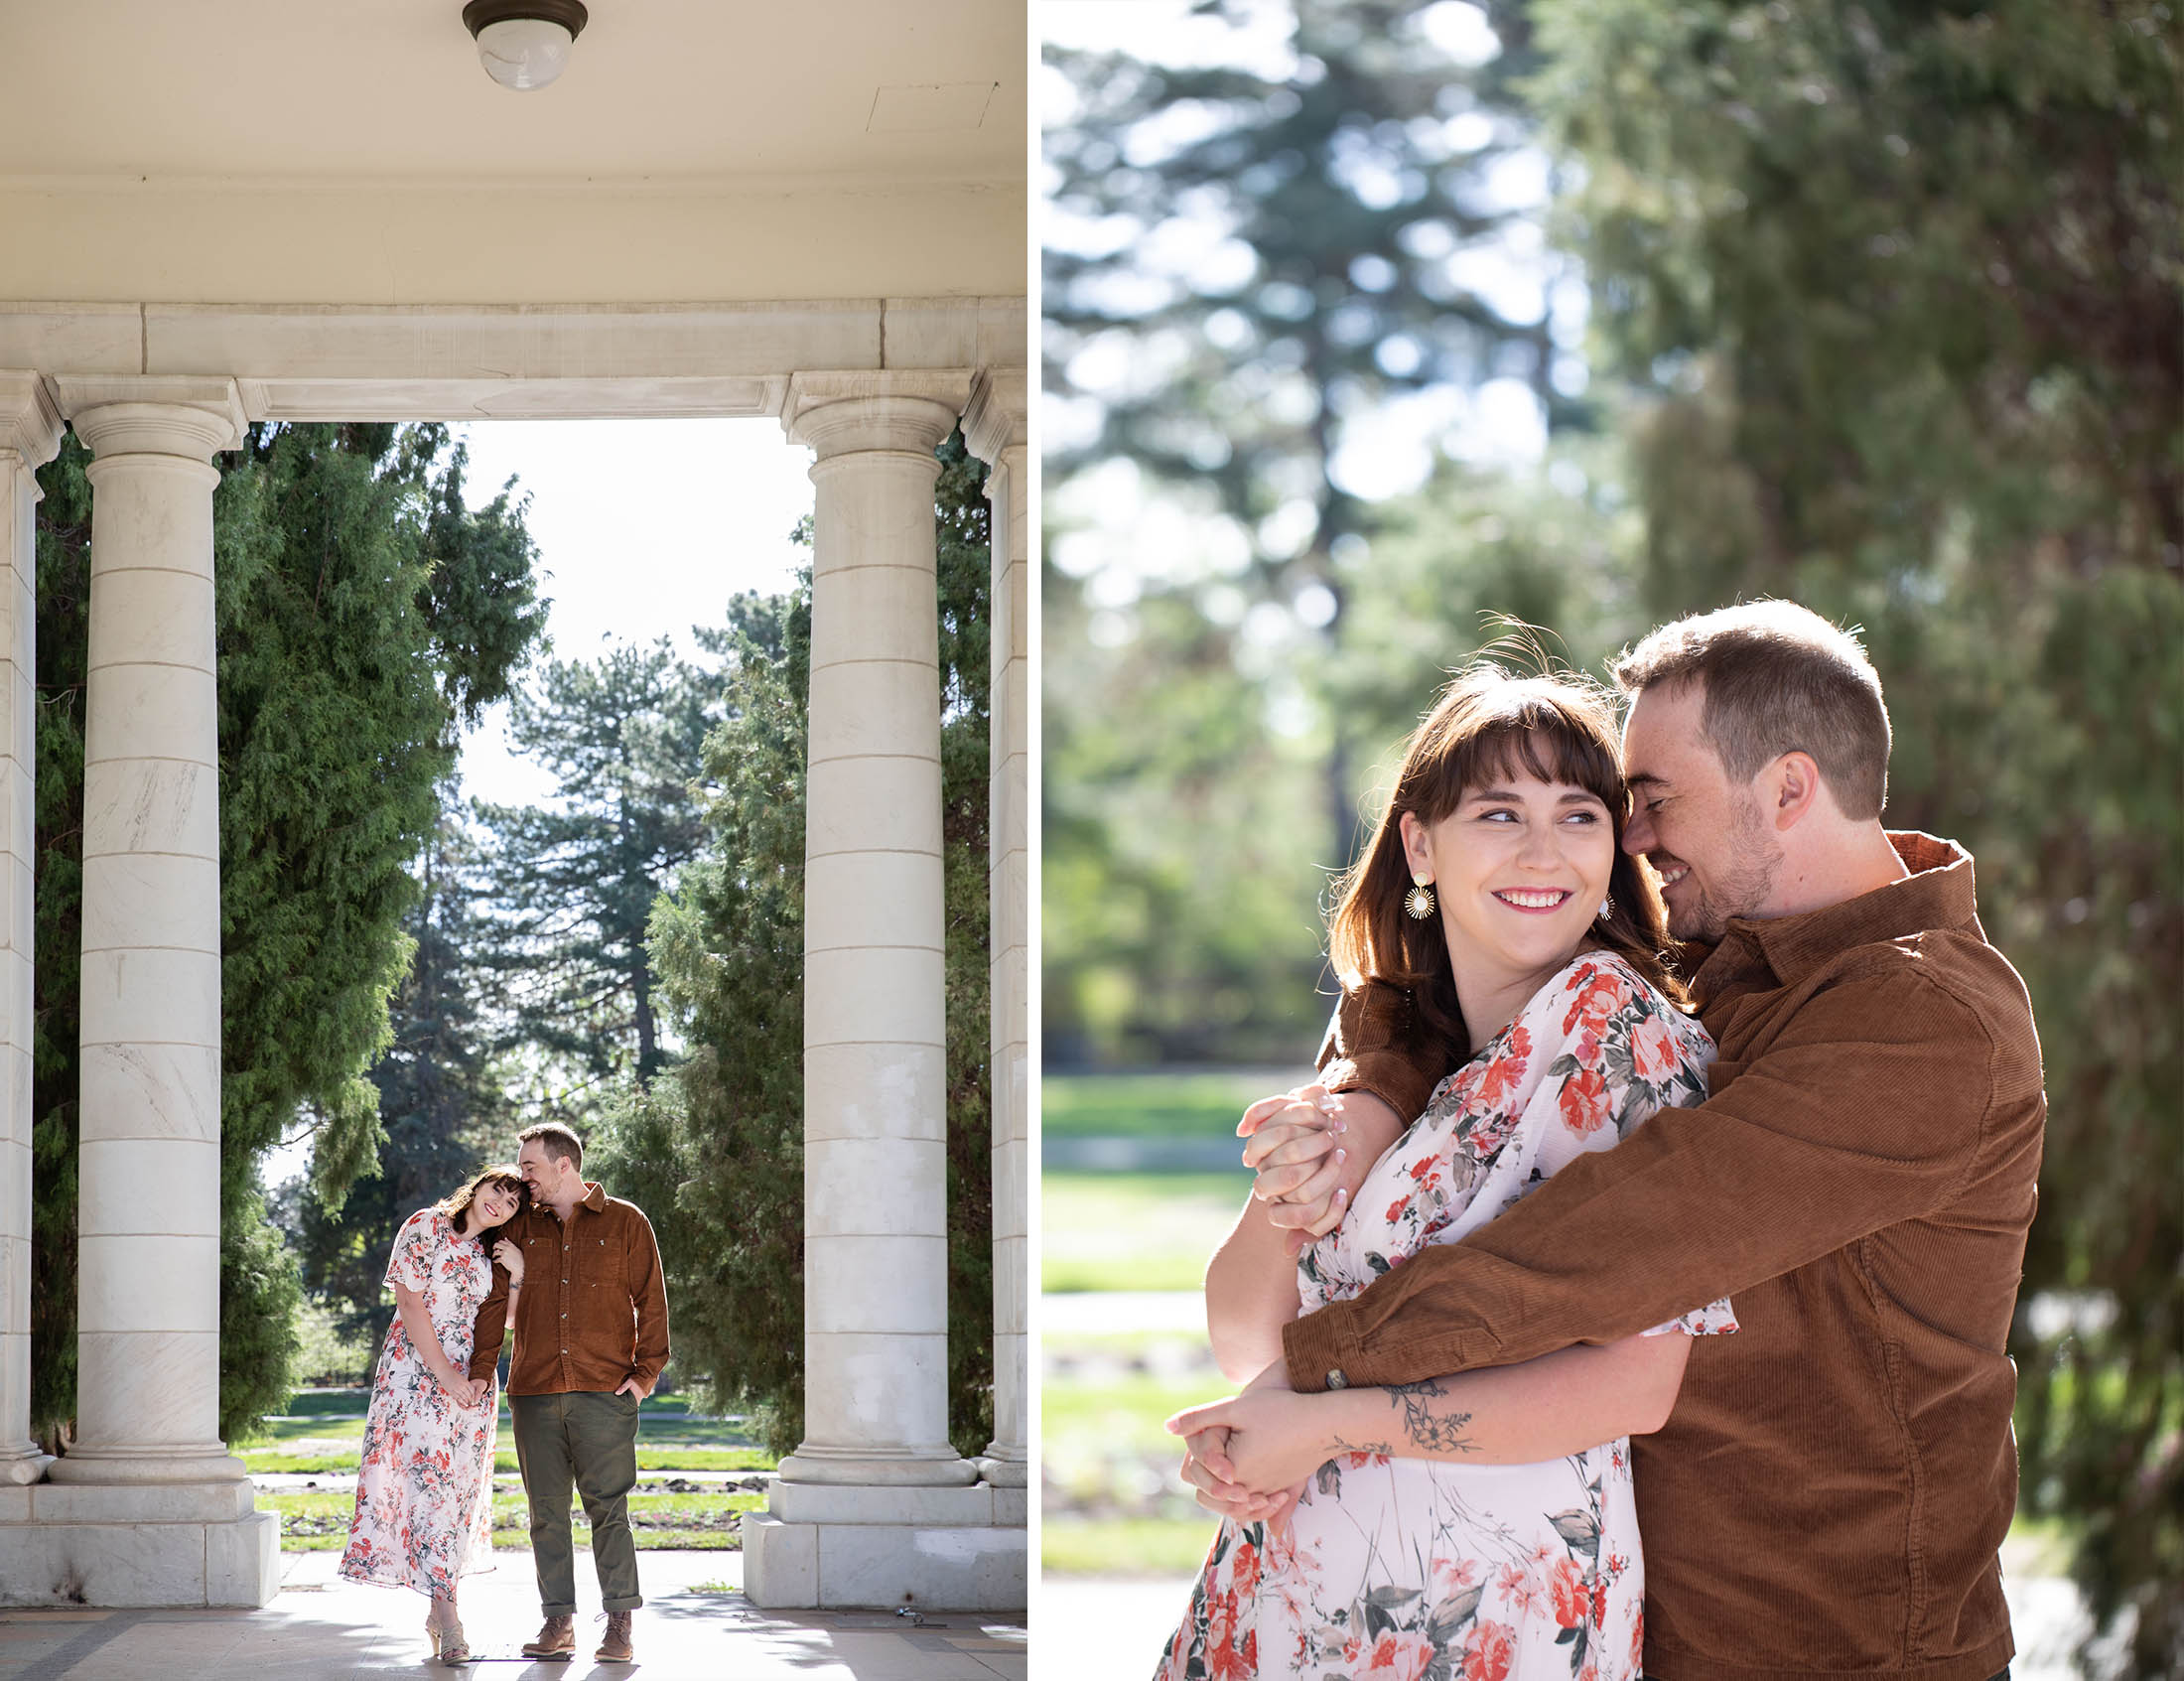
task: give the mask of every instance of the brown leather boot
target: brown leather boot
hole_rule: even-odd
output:
[[[521,1648],[522,1656],[565,1661],[574,1658],[576,1647],[573,1615],[546,1615],[538,1636]]]
[[[633,1658],[631,1632],[632,1612],[626,1610],[607,1613],[607,1631],[595,1655],[595,1662],[632,1662]]]

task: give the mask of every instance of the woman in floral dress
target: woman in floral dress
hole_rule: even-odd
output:
[[[477,1315],[491,1287],[494,1264],[488,1248],[525,1199],[525,1185],[514,1168],[496,1165],[481,1172],[441,1202],[408,1217],[395,1239],[386,1275],[398,1308],[375,1372],[349,1538],[338,1574],[352,1581],[414,1590],[432,1597],[427,1628],[436,1656],[450,1664],[469,1659],[455,1604],[459,1577],[489,1567],[490,1481],[497,1415],[497,1383],[468,1378]]]
[[[1238,1399],[1177,1416],[1170,1428],[1217,1447],[1249,1487],[1303,1486],[1258,1521],[1224,1521],[1157,1681],[1220,1681],[1257,1676],[1424,1681],[1634,1681],[1642,1648],[1642,1566],[1625,1437],[1659,1427],[1675,1398],[1693,1335],[1735,1330],[1724,1301],[1606,1347],[1574,1347],[1520,1365],[1400,1387],[1293,1395],[1284,1381],[1279,1329],[1300,1311],[1352,1297],[1428,1243],[1459,1241],[1582,1152],[1609,1148],[1662,1105],[1704,1101],[1711,1042],[1675,1004],[1681,995],[1658,955],[1668,944],[1657,889],[1617,844],[1625,800],[1608,703],[1578,684],[1479,668],[1453,682],[1412,740],[1390,805],[1331,921],[1331,955],[1347,986],[1376,978],[1408,988],[1416,1012],[1475,1052],[1372,1166],[1338,1227],[1289,1264],[1280,1232],[1251,1204],[1207,1272],[1209,1326],[1225,1370],[1267,1373]]]

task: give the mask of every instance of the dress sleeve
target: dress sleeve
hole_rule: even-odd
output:
[[[1702,1029],[1619,963],[1581,964],[1549,1003],[1560,1018],[1545,1025],[1565,1034],[1563,1052],[1550,1064],[1547,1091],[1553,1102],[1548,1172],[1578,1154],[1606,1149],[1628,1137],[1664,1106],[1705,1101],[1706,1068],[1714,1047]],[[1721,1334],[1738,1329],[1729,1300],[1724,1296],[1644,1331],[1642,1334]]]
[[[420,1296],[428,1291],[431,1275],[431,1249],[433,1213],[427,1208],[410,1216],[399,1230],[392,1249],[384,1281],[390,1288],[398,1285]]]

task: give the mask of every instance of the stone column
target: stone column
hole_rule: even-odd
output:
[[[1026,376],[1024,369],[985,370],[976,377],[964,422],[967,445],[991,467],[985,490],[992,506],[991,664],[990,743],[993,1288],[994,1296],[995,1437],[978,1463],[988,1483],[1022,1489],[1027,1482],[1027,1451],[1028,920],[1028,508],[1031,499],[1026,432]]]
[[[51,1462],[31,1439],[29,1426],[33,950],[35,822],[35,506],[40,496],[34,472],[58,452],[64,423],[42,381],[34,372],[0,372],[0,812],[6,817],[0,836],[5,856],[0,869],[0,1484],[34,1483]]]
[[[944,890],[942,877],[933,449],[953,428],[965,380],[884,374],[796,377],[783,416],[790,437],[816,451],[805,887],[805,1440],[781,1465],[767,1514],[748,1521],[746,1590],[758,1605],[999,1607],[1024,1603],[1023,1533],[994,1526],[993,1491],[947,1440]]]
[[[822,403],[797,417],[790,436],[817,451],[805,874],[806,1283],[806,1439],[779,1471],[791,1483],[965,1485],[977,1471],[948,1445],[946,1364],[945,1022],[933,449],[955,424],[952,408],[919,396],[881,395]]]
[[[218,1440],[220,946],[212,516],[213,453],[240,444],[243,420],[232,381],[178,377],[58,379],[60,405],[95,455],[83,792],[77,1440],[52,1468],[32,1511],[52,1549],[46,1563],[92,1605],[264,1605],[277,1587],[277,1522],[254,1510],[245,1469]]]

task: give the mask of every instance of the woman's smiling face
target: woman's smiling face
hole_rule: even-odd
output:
[[[519,1202],[517,1195],[503,1185],[492,1183],[478,1188],[474,1197],[474,1218],[469,1222],[473,1230],[504,1224],[515,1212]]]
[[[1496,986],[1532,976],[1544,980],[1574,954],[1608,891],[1617,843],[1611,814],[1597,795],[1575,784],[1544,780],[1521,770],[1495,778],[1491,786],[1467,789],[1452,812],[1429,826],[1409,812],[1402,817],[1405,850],[1413,871],[1431,877],[1453,966],[1460,978],[1468,969]]]

